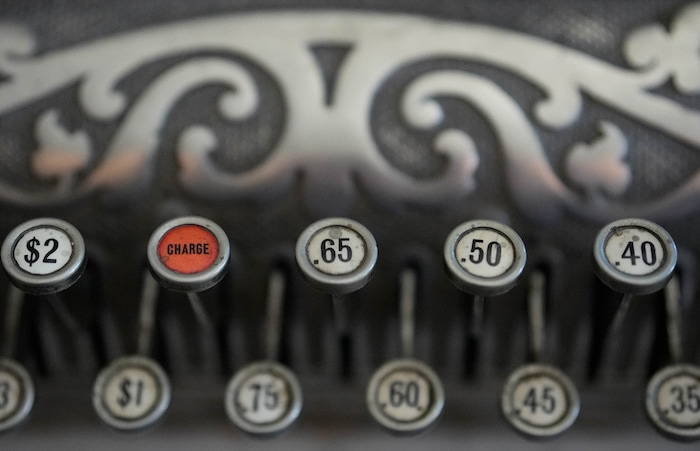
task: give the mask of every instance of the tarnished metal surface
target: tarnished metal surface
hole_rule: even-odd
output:
[[[660,437],[644,422],[641,405],[646,378],[669,359],[663,292],[635,299],[617,337],[606,336],[620,297],[596,281],[591,260],[593,241],[603,224],[623,217],[645,217],[666,227],[678,244],[682,351],[687,361],[700,364],[700,304],[696,299],[700,181],[700,4],[673,0],[645,1],[367,1],[99,2],[88,5],[63,2],[5,0],[0,9],[0,229],[3,238],[15,225],[34,217],[55,216],[73,223],[85,237],[89,261],[84,277],[56,302],[30,297],[23,311],[16,356],[34,376],[39,398],[24,428],[0,439],[14,447],[42,444],[74,449],[76,442],[105,449],[141,446],[190,449],[194,446],[321,449],[366,447],[386,449],[539,447],[512,433],[496,413],[499,390],[509,371],[527,360],[526,301],[530,276],[544,274],[546,327],[541,336],[543,359],[567,371],[581,392],[581,416],[572,429],[546,446],[568,449],[672,449],[674,444]],[[150,354],[172,375],[172,414],[145,437],[118,436],[100,425],[89,404],[92,379],[111,359],[137,350],[139,309],[149,236],[163,221],[182,215],[203,215],[223,227],[232,244],[231,270],[221,284],[201,294],[214,329],[199,325],[184,295],[160,290]],[[415,357],[427,362],[443,379],[447,401],[442,423],[418,439],[408,441],[386,436],[372,424],[363,404],[365,386],[374,369],[400,354],[398,280],[407,267],[417,270]],[[265,357],[265,301],[271,274],[283,274],[286,285],[278,356],[298,374],[306,400],[299,426],[273,441],[253,442],[226,422],[222,398],[226,381],[243,364]],[[303,229],[319,218],[340,215],[356,219],[374,233],[380,251],[373,281],[347,299],[349,337],[336,337],[331,301],[305,284],[294,263],[294,243]],[[450,229],[469,219],[496,219],[521,234],[529,255],[522,283],[508,294],[485,300],[482,323],[473,320],[472,300],[451,285],[442,268],[442,247]]]

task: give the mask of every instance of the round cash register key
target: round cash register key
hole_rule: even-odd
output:
[[[501,396],[501,413],[511,426],[517,431],[533,438],[547,438],[555,436],[565,431],[575,422],[580,410],[580,398],[574,385],[566,375],[556,368],[547,365],[537,364],[528,364],[518,368],[509,376],[504,386]]]
[[[15,361],[4,358],[0,360],[0,432],[8,430],[20,424],[28,415],[31,411],[35,396],[34,387],[31,378],[25,369]]]
[[[428,428],[435,423],[440,416],[443,409],[445,397],[441,382],[433,370],[422,362],[411,359],[397,359],[386,363],[375,372],[369,383],[366,396],[366,400],[369,411],[373,418],[383,427],[393,433],[403,435],[416,434]]]
[[[294,374],[287,367],[272,361],[265,361],[250,364],[237,372],[228,384],[225,395],[225,409],[230,420],[240,429],[253,435],[268,436],[274,436],[287,430],[299,417],[302,407],[302,394],[299,382]]]
[[[53,218],[40,218],[23,223],[11,231],[4,240],[1,251],[2,264],[9,277],[16,286],[27,293],[37,295],[54,293],[65,289],[75,283],[82,274],[86,264],[85,245],[80,232],[70,224],[62,220]]]
[[[444,260],[448,275],[454,284],[467,293],[482,296],[492,296],[504,293],[517,284],[526,262],[526,252],[524,243],[518,234],[509,227],[497,222],[488,220],[476,220],[461,224],[449,234],[444,246]]]
[[[377,258],[377,247],[376,242],[371,232],[359,223],[353,220],[342,218],[330,218],[314,222],[301,233],[296,245],[296,259],[304,277],[312,286],[335,295],[345,294],[358,290],[368,282],[372,275]]]
[[[167,375],[156,362],[148,358],[134,355],[117,359],[99,373],[93,388],[93,405],[98,415],[106,424],[120,430],[129,431],[141,430],[155,424],[163,415],[169,406],[171,398],[171,389]]]
[[[160,226],[152,235],[148,245],[148,257],[152,272],[158,281],[164,286],[174,290],[195,292],[204,290],[216,284],[224,277],[230,256],[230,248],[228,239],[224,231],[217,225],[211,221],[200,217],[184,217],[169,221]]]
[[[608,224],[599,233],[594,244],[594,258],[596,271],[600,279],[614,290],[635,295],[647,294],[660,290],[671,277],[677,261],[677,250],[673,239],[667,231],[655,223],[641,219],[623,219]]]
[[[651,378],[647,386],[645,405],[647,416],[659,431],[669,437],[679,440],[695,440],[700,439],[700,368],[694,365],[682,364],[676,364],[661,369]]]

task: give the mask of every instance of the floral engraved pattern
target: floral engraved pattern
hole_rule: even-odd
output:
[[[33,158],[33,169],[37,176],[44,178],[70,178],[75,173],[86,166],[91,153],[91,146],[90,139],[84,131],[69,132],[59,123],[59,113],[54,110],[47,110],[37,119],[35,132],[39,147]]]
[[[630,213],[658,217],[683,215],[697,204],[688,201],[700,195],[700,173],[678,182],[669,195],[641,205],[626,205],[619,198],[632,183],[627,140],[619,128],[611,122],[601,122],[601,137],[590,144],[572,143],[566,166],[568,178],[558,175],[542,142],[540,130],[562,131],[579,121],[587,98],[692,148],[700,148],[700,113],[655,91],[671,80],[682,95],[700,91],[700,5],[692,5],[679,12],[669,31],[652,24],[630,33],[622,49],[632,69],[617,66],[553,42],[494,27],[467,23],[441,22],[413,16],[341,11],[318,11],[253,13],[194,20],[118,35],[37,56],[31,31],[16,25],[0,26],[0,117],[9,115],[75,86],[80,115],[88,122],[114,124],[108,142],[97,142],[87,129],[69,129],[61,125],[60,114],[52,106],[34,117],[36,150],[31,156],[32,174],[38,179],[55,181],[54,187],[28,191],[0,178],[0,201],[22,205],[54,204],[101,192],[133,199],[152,183],[154,162],[161,149],[169,116],[183,98],[204,87],[216,85],[218,117],[229,123],[244,123],[260,113],[262,91],[249,63],[268,73],[282,94],[285,120],[279,137],[265,152],[265,159],[243,172],[230,172],[212,158],[224,141],[211,124],[197,120],[179,129],[174,150],[179,169],[178,182],[188,193],[205,198],[258,201],[281,198],[299,185],[308,208],[319,213],[340,213],[351,206],[360,188],[376,203],[389,206],[411,204],[442,208],[470,198],[478,189],[479,171],[484,170],[481,144],[460,125],[446,122],[448,113],[439,99],[452,98],[476,110],[494,132],[504,165],[504,182],[519,209],[538,221],[554,221],[563,210],[604,219]],[[418,179],[395,167],[376,144],[368,118],[376,96],[384,81],[405,66],[437,56],[489,66],[523,80],[544,94],[528,111],[502,86],[483,75],[453,68],[430,71],[410,80],[397,106],[408,128],[432,133],[431,151],[446,163],[438,176]],[[142,67],[171,58],[172,62],[137,93],[127,94],[121,84]],[[324,45],[346,49],[329,85],[313,51]]]
[[[684,13],[675,18],[668,33],[660,24],[649,25],[634,32],[626,40],[624,50],[628,61],[635,66],[657,74],[660,78],[672,77],[676,88],[681,92],[687,94],[693,94],[700,91],[700,60],[697,56],[700,51],[700,42],[698,38],[698,31],[700,27],[700,5],[695,4],[688,7]]]
[[[592,198],[602,193],[611,196],[620,195],[628,188],[631,178],[631,171],[629,167],[623,160],[628,151],[628,144],[624,135],[618,127],[611,123],[605,122],[599,124],[602,136],[590,144],[578,143],[572,149],[567,162],[567,169],[572,180],[583,187]]]

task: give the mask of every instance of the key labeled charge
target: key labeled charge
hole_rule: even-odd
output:
[[[219,251],[218,241],[213,233],[200,225],[192,224],[186,224],[171,229],[163,235],[158,247],[158,255],[165,266],[174,271],[185,274],[193,274],[206,270],[214,263]]]
[[[217,224],[205,218],[193,216],[174,219],[163,224],[153,232],[148,245],[148,258],[152,273],[160,284],[170,289],[188,292],[197,292],[212,287],[224,277],[230,256],[230,247],[227,235]]]

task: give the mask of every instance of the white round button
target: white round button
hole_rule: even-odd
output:
[[[495,221],[483,220],[477,220],[464,223],[455,228],[448,236],[444,249],[444,259],[447,272],[453,283],[461,289],[471,294],[483,296],[492,296],[504,293],[517,284],[525,265],[526,259],[525,245],[519,235],[509,227]]]
[[[230,245],[226,234],[220,227],[208,219],[193,216],[175,219],[167,222],[160,226],[152,235],[149,241],[147,254],[152,273],[163,286],[175,290],[187,292],[197,292],[212,287],[224,277],[230,256]]]
[[[695,440],[700,439],[700,367],[686,364],[678,364],[663,368],[653,375],[647,386],[645,405],[647,416],[658,430],[665,435],[678,440]]]
[[[263,361],[250,364],[237,372],[228,384],[225,395],[225,409],[229,418],[238,428],[253,435],[274,436],[286,430],[297,420],[302,408],[302,394],[299,382],[293,372],[281,364],[271,361]]]
[[[369,411],[373,418],[383,427],[389,431],[398,434],[413,434],[421,432],[435,423],[441,414],[444,404],[444,392],[439,378],[432,369],[423,363],[412,359],[397,359],[386,363],[375,372],[369,383],[366,396],[366,400]]]
[[[32,408],[35,396],[34,388],[32,380],[28,373],[21,365],[14,361],[9,359],[4,358],[0,360],[0,431],[6,431],[16,426],[26,419]]]
[[[357,222],[349,219],[341,218],[328,218],[314,223],[304,230],[297,241],[296,248],[296,259],[304,277],[311,285],[323,291],[338,295],[356,291],[366,284],[372,275],[377,258],[377,247],[375,239],[369,230]]]
[[[138,430],[151,426],[159,420],[168,408],[171,398],[171,389],[167,375],[156,362],[148,358],[140,356],[128,356],[116,360],[100,372],[95,382],[93,390],[93,405],[99,417],[107,424],[117,429],[128,431],[133,430]]]
[[[501,393],[501,411],[503,416],[515,430],[530,437],[539,438],[548,438],[560,434],[566,430],[575,422],[580,410],[580,398],[574,385],[564,373],[551,366],[539,364],[529,364],[517,368],[508,378]]]
[[[594,258],[596,270],[600,279],[615,291],[637,295],[652,293],[662,288],[671,277],[677,261],[677,251],[674,241],[668,232],[658,225],[644,219],[623,219],[607,225],[601,230],[596,239],[594,247]]]
[[[65,289],[75,283],[82,274],[86,264],[85,247],[82,236],[76,228],[63,220],[52,218],[40,218],[23,223],[11,231],[4,240],[2,247],[2,264],[9,277],[16,286],[28,293],[36,295],[54,293]]]

